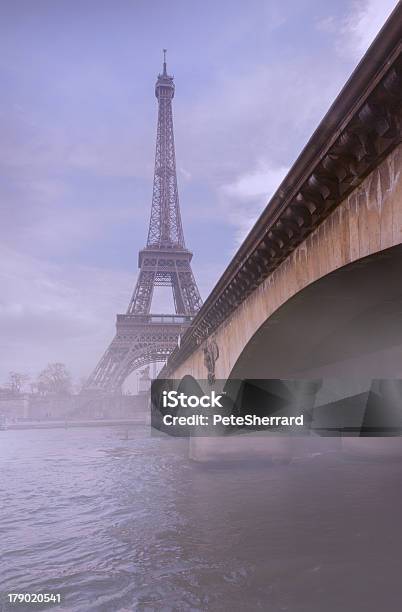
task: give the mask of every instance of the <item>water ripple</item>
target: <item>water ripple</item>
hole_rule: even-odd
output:
[[[400,488],[401,467],[397,464],[380,465],[341,460],[333,455],[302,458],[290,466],[270,469],[263,465],[245,469],[203,469],[188,462],[185,440],[151,438],[146,429],[134,429],[127,441],[119,429],[88,429],[2,432],[0,451],[0,486],[2,503],[0,507],[0,609],[9,610],[1,592],[61,592],[63,603],[50,609],[72,612],[110,612],[170,610],[215,610],[224,611],[264,610],[302,612],[375,611],[392,608],[392,602],[402,595],[399,574],[402,537],[399,527],[402,504]],[[361,592],[365,589],[365,607],[361,608]]]

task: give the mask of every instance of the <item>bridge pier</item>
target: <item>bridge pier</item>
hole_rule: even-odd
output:
[[[200,463],[221,463],[226,464],[244,462],[268,462],[274,464],[287,464],[300,458],[313,457],[318,454],[335,453],[342,455],[347,459],[354,457],[372,461],[383,460],[402,461],[402,438],[397,436],[393,437],[358,437],[345,435],[339,438],[314,436],[300,437],[269,435],[244,434],[243,435],[214,438],[191,438],[189,444],[189,456],[191,460]]]
[[[268,435],[263,431],[261,436],[256,433],[249,434],[233,435],[225,437],[190,437],[189,450],[190,459],[199,463],[212,462],[264,461],[269,460],[275,462],[289,462],[294,455],[294,442],[290,436]]]

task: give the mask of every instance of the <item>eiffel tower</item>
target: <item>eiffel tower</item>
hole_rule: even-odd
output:
[[[108,392],[119,392],[126,378],[135,370],[149,363],[164,361],[177,345],[179,336],[190,324],[202,303],[191,265],[192,254],[185,246],[179,203],[176,170],[172,107],[175,88],[172,76],[168,75],[166,63],[166,50],[164,50],[163,73],[158,75],[154,93],[158,101],[158,118],[152,204],[147,244],[139,253],[139,276],[126,313],[117,315],[116,335],[87,382],[86,389]],[[153,291],[156,286],[168,286],[172,288],[175,314],[150,314]]]

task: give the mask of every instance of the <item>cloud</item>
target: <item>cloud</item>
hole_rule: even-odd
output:
[[[346,21],[343,33],[344,37],[350,39],[344,43],[351,53],[358,59],[364,54],[376,36],[390,14],[398,2],[394,0],[368,0],[355,3],[352,11]]]
[[[115,331],[115,314],[126,310],[137,276],[116,270],[78,265],[62,266],[29,256],[14,249],[0,246],[0,282],[2,289],[0,304],[0,387],[7,379],[10,370],[27,373],[33,381],[48,362],[64,362],[76,380],[89,375],[113,338]],[[197,261],[195,273],[201,280],[199,287],[203,296],[207,295],[223,270],[222,261],[210,266]],[[155,309],[163,312],[165,306],[171,302],[171,288],[168,301],[166,294],[156,294]]]
[[[190,222],[185,224],[187,245],[191,248],[193,243],[192,232],[199,232],[199,222],[205,223],[209,219],[212,228],[227,226],[225,244],[222,250],[222,260],[227,262],[249,231],[326,111],[346,80],[345,67],[338,61],[328,72],[328,56],[312,55],[306,50],[296,56],[277,57],[265,63],[258,61],[242,69],[216,74],[213,83],[197,92],[184,106],[178,95],[175,110],[177,160],[185,159],[186,169],[191,175],[192,207],[186,215]],[[202,251],[196,254],[202,256]]]
[[[269,159],[273,166],[290,166],[338,93],[345,80],[345,67],[339,63],[334,65],[328,71],[328,57],[316,55],[312,56],[306,52],[292,57],[278,57],[265,63],[257,61],[243,69],[216,75],[215,81],[195,94],[185,105],[178,99],[176,103],[177,158],[185,158],[187,171],[192,175],[194,181],[203,181],[218,188],[222,185],[231,182],[248,168],[257,166],[260,158]]]
[[[222,186],[222,191],[229,196],[242,200],[264,196],[267,199],[275,190],[288,171],[288,167],[270,168],[266,162],[260,162],[256,170],[240,175],[232,184]]]
[[[231,183],[221,186],[221,206],[230,223],[236,228],[236,241],[238,247],[254,224],[259,215],[265,207],[287,173],[290,168],[283,166],[275,167],[271,167],[267,162],[260,160],[257,167],[253,170],[240,175]]]
[[[345,16],[339,20],[332,15],[327,16],[319,21],[317,24],[318,29],[336,36],[336,49],[339,56],[351,58],[355,61],[359,61],[367,50],[391,13],[398,3],[398,0],[356,0],[352,4],[350,12]]]
[[[27,371],[33,378],[50,361],[65,362],[74,375],[89,374],[113,337],[115,313],[125,311],[135,279],[132,275],[114,270],[85,266],[64,267],[31,257],[10,248],[0,247],[0,281],[2,288],[0,304],[0,334],[1,340],[0,363],[0,384],[7,376],[9,370]]]

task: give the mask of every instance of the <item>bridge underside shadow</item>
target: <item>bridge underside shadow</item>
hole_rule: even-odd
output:
[[[293,297],[273,314],[256,332],[244,349],[231,372],[230,378],[344,378],[402,378],[402,245],[398,245],[348,265],[320,279]]]

